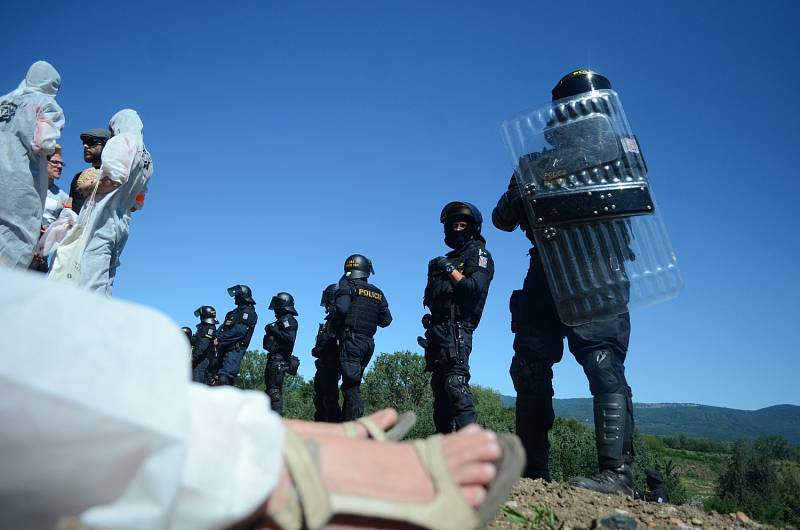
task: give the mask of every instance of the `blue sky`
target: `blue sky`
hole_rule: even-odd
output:
[[[500,135],[501,121],[547,101],[554,83],[571,69],[589,66],[607,75],[621,96],[631,125],[641,141],[658,201],[687,283],[678,299],[634,312],[627,372],[637,402],[691,402],[750,409],[781,403],[800,405],[798,327],[797,165],[800,76],[797,69],[799,4],[792,2],[393,2],[144,2],[120,5],[43,2],[35,14],[25,1],[4,2],[0,93],[14,89],[34,60],[47,59],[61,72],[63,83],[58,99],[67,114],[62,139],[67,167],[61,185],[84,166],[78,134],[89,127],[104,127],[113,113],[126,106],[139,110],[155,169],[145,210],[134,216],[114,296],[158,308],[181,325],[194,325],[193,309],[213,304],[222,315],[233,306],[224,289],[239,282],[253,287],[260,323],[251,346],[260,346],[270,296],[281,289],[293,293],[301,315],[297,349],[304,377],[314,375],[310,351],[322,310],[318,305],[321,290],[340,276],[344,259],[356,251],[371,257],[376,268],[374,283],[385,291],[396,321],[376,336],[376,351],[416,349],[427,260],[446,251],[437,214],[448,200],[475,202],[487,220],[513,169]],[[505,234],[485,223],[484,232],[497,269],[472,355],[473,381],[514,395],[508,371],[512,353],[508,296],[521,285],[527,266],[527,241],[521,233]],[[588,384],[568,352],[556,371],[556,397],[588,397]]]

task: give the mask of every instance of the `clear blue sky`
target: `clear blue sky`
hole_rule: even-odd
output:
[[[310,351],[322,310],[318,305],[322,288],[339,278],[345,257],[357,251],[373,258],[376,284],[385,291],[396,321],[376,336],[377,352],[416,348],[427,260],[446,251],[437,213],[450,200],[473,201],[488,217],[513,168],[498,131],[502,120],[547,101],[552,85],[572,68],[589,66],[608,76],[621,96],[631,124],[641,141],[659,202],[685,277],[686,288],[676,300],[635,312],[627,368],[635,400],[642,402],[690,402],[750,409],[781,403],[800,404],[800,370],[797,218],[800,99],[798,2],[711,2],[243,2],[37,3],[4,1],[0,93],[14,89],[34,60],[47,59],[61,72],[63,83],[58,99],[67,114],[62,140],[67,168],[61,187],[84,165],[78,133],[90,127],[104,127],[113,113],[126,106],[139,110],[155,169],[145,210],[134,216],[114,296],[155,307],[182,325],[194,325],[193,309],[211,303],[222,315],[233,306],[224,289],[237,282],[250,285],[258,302],[259,326],[250,346],[260,347],[270,296],[281,289],[293,293],[301,316],[296,351],[305,377],[314,374]],[[527,265],[525,236],[500,232],[487,223],[484,231],[497,271],[471,357],[473,381],[514,395],[508,369],[512,353],[508,296],[521,285]],[[588,386],[578,365],[568,352],[556,371],[556,398],[589,396]]]

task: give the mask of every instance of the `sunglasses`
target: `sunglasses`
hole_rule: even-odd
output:
[[[62,161],[60,161],[48,160],[48,164],[53,166],[56,167],[63,168],[67,165]]]
[[[99,145],[103,145],[105,142],[105,140],[97,138],[84,138],[86,139],[82,139],[83,144],[87,146],[91,147]]]

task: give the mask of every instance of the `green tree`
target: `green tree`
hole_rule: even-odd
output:
[[[708,501],[707,506],[718,511],[743,511],[759,521],[774,524],[790,523],[792,519],[800,520],[800,510],[790,506],[791,494],[781,487],[781,482],[787,482],[787,478],[781,476],[780,467],[769,456],[769,445],[759,445],[746,440],[739,440],[734,444],[728,465],[718,480],[716,494]],[[792,481],[791,474],[788,481]]]
[[[597,460],[594,434],[590,427],[572,418],[556,418],[549,435],[551,445],[550,450],[549,466],[552,479],[559,482],[564,482],[574,476],[589,476],[597,472]]]
[[[410,434],[413,438],[429,436],[435,432],[432,416],[433,412],[433,397],[430,385],[430,374],[424,371],[425,363],[423,357],[408,351],[391,353],[381,353],[376,357],[372,366],[367,372],[362,383],[362,393],[367,414],[383,408],[392,407],[401,412],[412,410],[417,414],[418,422]]]
[[[313,402],[313,381],[306,382],[300,375],[291,375],[287,374],[284,379],[284,417],[308,420],[312,420],[314,411]],[[264,392],[266,388],[264,377],[266,365],[266,352],[253,350],[246,352],[243,358],[236,386],[245,390],[254,390]]]

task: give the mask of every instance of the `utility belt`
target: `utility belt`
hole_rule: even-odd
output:
[[[284,370],[291,375],[296,375],[300,364],[300,359],[292,354],[286,355],[276,353],[268,353],[267,358],[268,367],[271,364],[277,364],[279,370]]]

